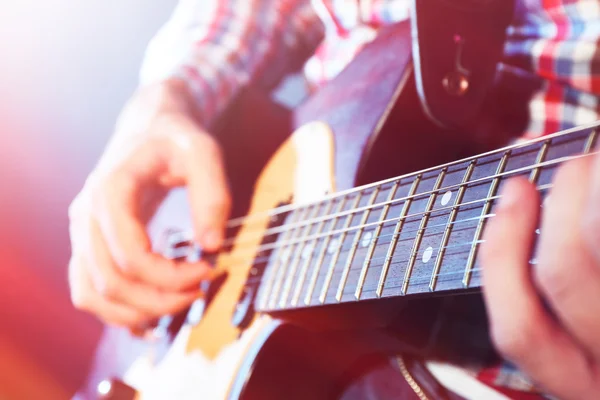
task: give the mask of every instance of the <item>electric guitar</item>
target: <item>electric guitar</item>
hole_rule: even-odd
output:
[[[360,358],[375,353],[436,354],[450,359],[458,342],[461,357],[471,354],[484,360],[496,357],[489,343],[479,295],[482,274],[476,258],[486,222],[493,218],[499,189],[508,177],[526,175],[544,196],[552,186],[552,174],[562,162],[589,155],[597,138],[597,124],[494,150],[460,132],[438,128],[425,117],[418,104],[410,56],[409,26],[382,33],[333,81],[292,112],[271,103],[249,91],[241,95],[215,129],[224,147],[234,200],[234,219],[229,220],[226,243],[214,262],[219,278],[203,285],[205,296],[180,315],[161,318],[151,342],[132,338],[127,332],[109,328],[100,346],[89,384],[106,398],[280,399],[322,399],[334,397]],[[152,227],[159,248],[167,257],[186,259],[201,257],[201,251],[192,241],[190,220],[184,192],[177,192],[164,206]],[[450,330],[435,337],[430,334],[439,318],[467,320],[472,332]],[[103,378],[116,378],[128,383],[108,382]],[[461,307],[447,307],[448,298]]]

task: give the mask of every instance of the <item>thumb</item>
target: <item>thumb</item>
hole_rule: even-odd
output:
[[[196,239],[203,249],[209,251],[217,251],[222,244],[225,232],[225,225],[230,213],[231,199],[221,151],[217,142],[207,134],[200,134],[194,138],[191,151],[187,153],[186,167],[187,185],[190,201]]]

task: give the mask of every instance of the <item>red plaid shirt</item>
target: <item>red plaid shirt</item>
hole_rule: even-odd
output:
[[[184,76],[195,93],[204,121],[208,122],[227,106],[238,90],[251,81],[266,88],[274,88],[289,72],[302,67],[309,82],[318,85],[332,78],[347,65],[362,46],[374,38],[380,26],[409,18],[409,0],[181,0],[171,18],[150,43],[141,75],[142,83],[174,76]],[[535,137],[599,120],[600,68],[600,2],[596,0],[518,0],[514,21],[509,29],[503,64],[505,74],[544,77],[544,83],[529,102],[530,118],[524,137]],[[507,365],[495,369],[474,372],[480,379],[494,385],[523,390],[533,390],[532,382]]]

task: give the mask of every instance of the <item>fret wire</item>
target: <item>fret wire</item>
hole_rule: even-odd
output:
[[[501,179],[500,174],[502,174],[507,163],[507,161],[511,153],[507,150],[504,154],[498,165],[496,172],[496,176],[491,183],[488,193],[488,199],[483,206],[482,215],[488,214],[491,207],[491,202],[490,198],[495,195]],[[475,262],[477,251],[477,246],[473,246],[469,255],[462,282],[464,287],[468,289],[471,277],[471,271]],[[479,240],[482,233],[484,223],[484,219],[481,219],[477,226],[474,237],[474,241]]]
[[[460,204],[457,204],[457,206],[470,205],[489,200],[487,199],[489,198],[484,198]],[[457,224],[463,222],[467,222],[472,220],[476,220],[480,219],[480,216],[477,217],[469,218],[457,221],[453,224]],[[439,208],[431,212],[444,211],[450,208],[450,210],[455,206],[448,206],[450,207]],[[394,218],[384,220],[383,223],[385,223],[400,220],[399,216]],[[429,225],[429,227],[447,226],[447,221],[442,224]],[[394,236],[394,233],[384,235],[380,235],[378,239]],[[405,216],[405,219],[415,216],[420,215],[420,213],[417,213]],[[405,231],[405,233],[416,232],[419,230],[417,229]],[[495,200],[499,198],[499,195],[488,199],[491,200]],[[369,223],[364,225],[364,227],[373,226],[373,223]],[[334,231],[334,233],[338,233],[342,230],[337,230],[339,231]],[[307,240],[317,240],[313,238],[310,238]],[[542,189],[541,185],[539,188]]]
[[[460,271],[452,271],[454,272],[439,273],[438,276],[446,276],[446,277],[455,275],[459,275],[464,274]],[[415,278],[415,283],[426,283],[429,278],[422,277],[420,278]],[[484,239],[479,241],[475,243],[471,242],[468,243],[469,246],[474,246],[472,245],[478,246],[484,243],[485,243]],[[479,272],[483,270],[484,269],[480,267],[472,268],[472,272]],[[537,265],[537,262],[534,260],[530,260],[529,263],[531,265]],[[397,288],[401,286],[399,285],[395,285],[397,286],[391,285],[393,286],[389,286],[389,288]]]
[[[371,227],[378,225],[380,223],[396,222],[401,219],[400,215],[399,217],[393,217],[380,222],[375,222],[367,223],[363,225],[358,225],[347,228],[340,228],[334,231],[329,232],[324,234],[318,235],[309,236],[306,240],[311,240],[329,236],[341,233],[350,232],[354,231],[355,229]],[[485,197],[483,198],[474,200],[462,203],[456,206],[466,206],[473,205],[478,203],[487,201],[490,198]],[[417,212],[415,213],[406,215],[401,218],[406,219],[423,215],[423,212]],[[446,207],[441,207],[434,210],[431,212],[436,212],[450,210],[455,206],[448,206]],[[292,244],[297,243],[297,241],[286,243],[281,243],[278,247],[283,247]],[[413,201],[412,197],[409,201]],[[274,248],[273,246],[268,248]],[[415,232],[418,230],[414,230]]]
[[[301,292],[302,287],[306,279],[308,272],[308,268],[313,257],[312,255],[315,250],[317,245],[318,239],[315,239],[310,242],[311,249],[310,256],[305,259],[303,265],[302,265],[298,283],[296,284],[296,288],[291,302],[293,306],[297,306]],[[320,234],[327,223],[323,220],[318,225],[315,233]],[[329,214],[333,207],[334,201],[330,200],[324,213]]]
[[[387,277],[388,272],[401,230],[404,223],[405,217],[412,202],[413,197],[422,178],[422,174],[416,176],[409,191],[409,195],[403,206],[403,207],[397,221],[392,238],[390,242],[386,256],[379,279],[376,293],[378,297],[381,297]]]
[[[338,288],[336,295],[336,299],[339,303],[343,294],[344,287],[345,287],[352,262],[354,259],[357,248],[364,228],[359,228],[356,232],[344,267]],[[367,204],[372,205],[376,199],[378,194],[380,190],[380,187],[376,187],[370,197]],[[366,223],[371,212],[371,208],[363,212],[363,215],[358,225],[363,225]]]
[[[278,269],[276,278],[275,278],[270,295],[268,306],[269,309],[273,309],[275,307],[276,299],[279,293],[282,284],[285,277],[285,271],[288,264],[289,256],[292,256],[292,250],[294,247],[294,243],[287,249],[290,251],[289,255],[285,257],[284,263],[281,262],[281,257],[276,259],[280,266]],[[309,211],[310,207],[304,209],[302,214],[298,214],[303,216],[297,219],[304,219],[307,215]],[[299,228],[295,228],[288,231],[292,237],[298,233]],[[284,247],[282,245],[282,250]],[[282,251],[285,252],[285,250]]]
[[[438,277],[442,276],[446,277],[456,275],[460,275],[464,272],[456,271],[452,272],[440,273],[439,272]],[[423,277],[416,278],[412,283],[419,284],[426,283],[429,278]],[[476,242],[469,242],[462,245],[468,245],[472,247],[481,245],[481,244],[485,243],[485,240],[480,240]],[[484,269],[480,267],[476,267],[471,270],[473,272],[479,272]],[[531,265],[537,265],[537,260],[530,260],[528,263]],[[387,288],[398,288],[402,285],[392,285]],[[368,290],[366,291],[370,291],[373,289]],[[496,215],[491,215],[494,216]]]
[[[482,238],[478,241],[470,241],[458,243],[447,245],[444,247],[438,247],[432,249],[434,250],[439,250],[454,249],[467,246],[472,246],[475,244],[480,244],[485,242]],[[395,263],[399,264],[408,262],[408,259],[402,259]],[[492,213],[484,217],[487,218],[492,218],[497,215]],[[416,278],[411,279],[411,284],[414,283]],[[425,282],[431,278],[427,278],[424,280],[418,282]],[[249,282],[253,282],[256,280],[249,280]],[[390,288],[392,286],[386,286],[386,288]],[[394,287],[402,287],[400,285]],[[463,274],[463,271],[458,273]],[[378,259],[384,259],[382,257]],[[438,276],[444,274],[438,274]],[[482,218],[481,216],[477,218]],[[470,247],[468,251],[470,252]],[[260,278],[255,278],[258,279]]]
[[[464,175],[451,211],[442,239],[432,274],[429,285],[429,290],[433,292],[435,289],[437,282],[437,275],[441,267],[445,251],[458,211],[459,205],[462,201],[466,187],[466,183],[471,177],[476,161],[472,161],[469,165]]]
[[[279,301],[279,307],[282,308],[284,307],[290,292],[294,275],[295,275],[298,265],[300,261],[303,249],[307,239],[306,239],[310,233],[310,229],[313,225],[306,225],[303,230],[301,235],[304,240],[301,240],[297,245],[295,251],[292,251],[293,258],[287,271],[287,275]],[[314,218],[319,212],[319,206],[315,205],[310,215],[309,219]]]
[[[408,289],[409,282],[419,249],[426,226],[429,219],[430,213],[437,197],[437,193],[433,193],[430,197],[426,206],[426,208],[421,220],[420,226],[415,238],[412,250],[411,251],[409,261],[406,269],[402,287],[401,294],[405,295]],[[440,172],[436,181],[434,188],[436,191],[439,189],[448,169],[444,168]]]
[[[580,155],[565,156],[537,164],[534,164],[497,174],[479,178],[466,182],[469,184],[475,184],[480,183],[500,177],[504,177],[530,171],[534,168],[539,167],[544,167],[561,164],[568,161],[593,155],[598,153],[597,152]],[[263,232],[262,236],[278,233],[304,225],[308,223],[316,223],[323,219],[327,220],[336,217],[342,217],[346,215],[363,211],[367,208],[374,208],[381,207],[389,203],[387,202],[381,202],[369,207],[360,207],[354,210],[350,210],[334,214],[329,216],[318,218],[312,221],[297,222],[277,228],[274,228]],[[448,190],[457,188],[462,184],[455,184],[440,188],[437,192],[444,190]],[[414,198],[429,195],[436,191],[431,190],[411,196]],[[407,197],[392,200],[389,204],[394,204],[408,199],[408,195]],[[244,241],[236,240],[238,245]],[[274,245],[266,245],[266,249]]]
[[[362,289],[364,285],[368,269],[376,246],[384,223],[382,221],[386,218],[390,208],[390,204],[386,204],[383,208],[379,218],[379,222],[374,230],[373,237],[366,254],[365,259],[360,274],[355,294],[355,298],[359,300],[361,295]],[[394,198],[400,185],[400,179],[394,183],[386,200],[389,201],[388,202]]]
[[[593,129],[592,129],[586,141],[586,143],[584,147],[584,154],[589,154],[592,150],[595,145],[595,144],[597,137],[598,129],[597,127]]]
[[[550,140],[546,140],[548,141],[543,142],[542,146],[540,149],[536,158],[535,164],[539,164],[542,163],[545,158],[546,157],[550,142]],[[531,172],[529,177],[529,181],[533,183],[536,183],[539,176],[540,168],[536,166]]]
[[[354,226],[346,230],[341,229],[323,234],[315,234],[307,238],[309,240],[317,239],[325,237],[329,235],[352,231],[362,226]],[[263,245],[258,250],[263,251],[275,249],[299,242],[297,241],[283,242],[277,241],[276,244]],[[558,159],[560,163],[575,159],[582,158],[588,156],[594,155],[599,153],[590,153],[586,155],[565,157]],[[366,227],[375,226],[381,222],[385,223],[397,221],[401,218],[399,217],[395,217],[379,222],[367,223],[361,227]],[[474,200],[457,205],[460,206],[467,206],[491,199],[495,199],[494,197],[488,198],[483,198]],[[504,177],[510,174],[527,171],[527,169],[521,168],[516,170],[512,170],[506,173],[489,176],[492,177]],[[443,207],[433,210],[436,212],[451,209],[455,206],[449,206],[447,207]],[[422,215],[422,213],[413,213],[404,217],[408,218]],[[542,163],[544,165],[554,165],[549,161]],[[471,184],[473,182],[478,182],[481,180],[475,180],[467,182],[467,184]],[[449,187],[445,187],[440,189],[438,193],[442,190],[444,190]],[[253,253],[258,249],[250,249]],[[415,197],[408,197],[411,200]],[[461,186],[459,184],[452,186]],[[336,213],[332,215],[339,215]]]
[[[474,244],[480,244],[484,242],[484,240],[480,240],[476,242],[474,241],[463,242],[442,247],[433,248],[433,250],[445,250],[450,248],[454,248],[468,245],[471,246]],[[479,215],[479,216],[455,221],[453,224],[455,224],[474,221],[482,219],[487,219],[492,218],[496,216],[493,212],[485,215]],[[551,182],[547,184],[538,186],[537,190],[541,191],[550,189],[553,186]],[[501,195],[497,195],[489,199],[491,200],[497,200],[501,198]],[[381,257],[372,259],[372,261],[383,260],[387,257]],[[408,262],[408,258],[404,260],[399,260],[398,263]],[[446,225],[445,223],[443,224],[432,225],[437,226]],[[465,274],[462,272],[457,272],[457,274]],[[440,276],[446,274],[438,274],[436,275]],[[400,287],[401,285],[397,286],[392,287]],[[475,267],[472,271],[476,270]],[[389,234],[384,236],[390,236]],[[249,281],[253,281],[251,278]],[[414,283],[414,280],[410,282]],[[253,278],[256,279],[261,279],[259,278]]]
[[[458,281],[462,281],[460,276],[464,273],[461,271],[455,271],[451,272],[441,273],[437,276],[442,277],[456,276]],[[413,283],[414,285],[425,284],[429,281],[429,277],[415,277]],[[389,289],[394,289],[399,288],[403,285],[399,284],[397,285],[392,285],[386,287]],[[478,268],[473,268],[472,272],[477,272],[482,271],[482,267],[476,267]],[[366,288],[364,292],[369,292],[374,289]],[[471,242],[470,246],[474,245]],[[457,287],[455,290],[460,288]],[[479,245],[483,243],[476,244]]]
[[[274,248],[275,251],[273,255],[275,260],[273,265],[269,272],[268,277],[262,282],[263,289],[261,297],[261,308],[267,307],[270,300],[271,293],[276,276],[279,271],[280,267],[280,254],[284,246],[281,246]],[[299,213],[297,209],[292,215],[291,219],[295,221],[299,219]],[[283,235],[283,239],[287,239],[291,234],[291,229]],[[265,251],[259,248],[258,252]]]
[[[493,213],[489,213],[489,214],[457,220],[451,223],[452,225],[456,225],[460,223],[465,223],[470,222],[477,221],[495,216]],[[546,190],[552,187],[551,183],[543,185],[537,187],[538,191]],[[483,199],[479,201],[492,201],[500,199],[503,196],[497,195],[492,197]],[[438,224],[432,225],[428,225],[428,228],[443,226],[447,226],[450,222],[445,222]],[[372,258],[371,261],[385,260],[387,258],[383,255],[382,257]],[[387,234],[385,235],[381,235],[377,238],[380,239],[391,236],[394,236],[394,234]],[[416,232],[420,229],[415,229],[413,230],[403,231],[403,233],[409,233]],[[433,250],[437,250],[439,248],[434,246]],[[453,246],[447,246],[444,248],[449,248]],[[408,262],[408,259],[401,262]]]
[[[320,270],[324,260],[327,249],[331,240],[332,235],[331,233],[335,227],[335,226],[339,218],[336,217],[331,220],[331,228],[329,233],[324,237],[324,241],[316,261],[314,270],[310,280],[309,285],[304,301],[305,305],[309,305],[311,301],[317,282]],[[338,209],[340,212],[344,207],[347,201],[347,197],[345,195],[340,202]],[[318,241],[318,237],[316,240]]]
[[[343,227],[343,230],[338,239],[339,243],[335,252],[330,261],[329,267],[321,293],[319,297],[319,301],[322,305],[325,301],[327,292],[330,286],[333,275],[337,261],[341,252],[343,243],[344,242],[354,214],[349,214],[347,217]],[[356,197],[350,209],[355,209],[359,203],[360,199],[362,196],[362,192],[359,192]]]

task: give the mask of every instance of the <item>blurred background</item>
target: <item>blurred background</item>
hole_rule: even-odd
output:
[[[101,325],[94,318],[75,311],[70,304],[66,275],[69,255],[67,208],[100,154],[110,134],[118,112],[136,85],[140,63],[148,41],[170,14],[177,0],[84,0],[0,0],[0,400],[69,398],[82,382],[101,333]]]

